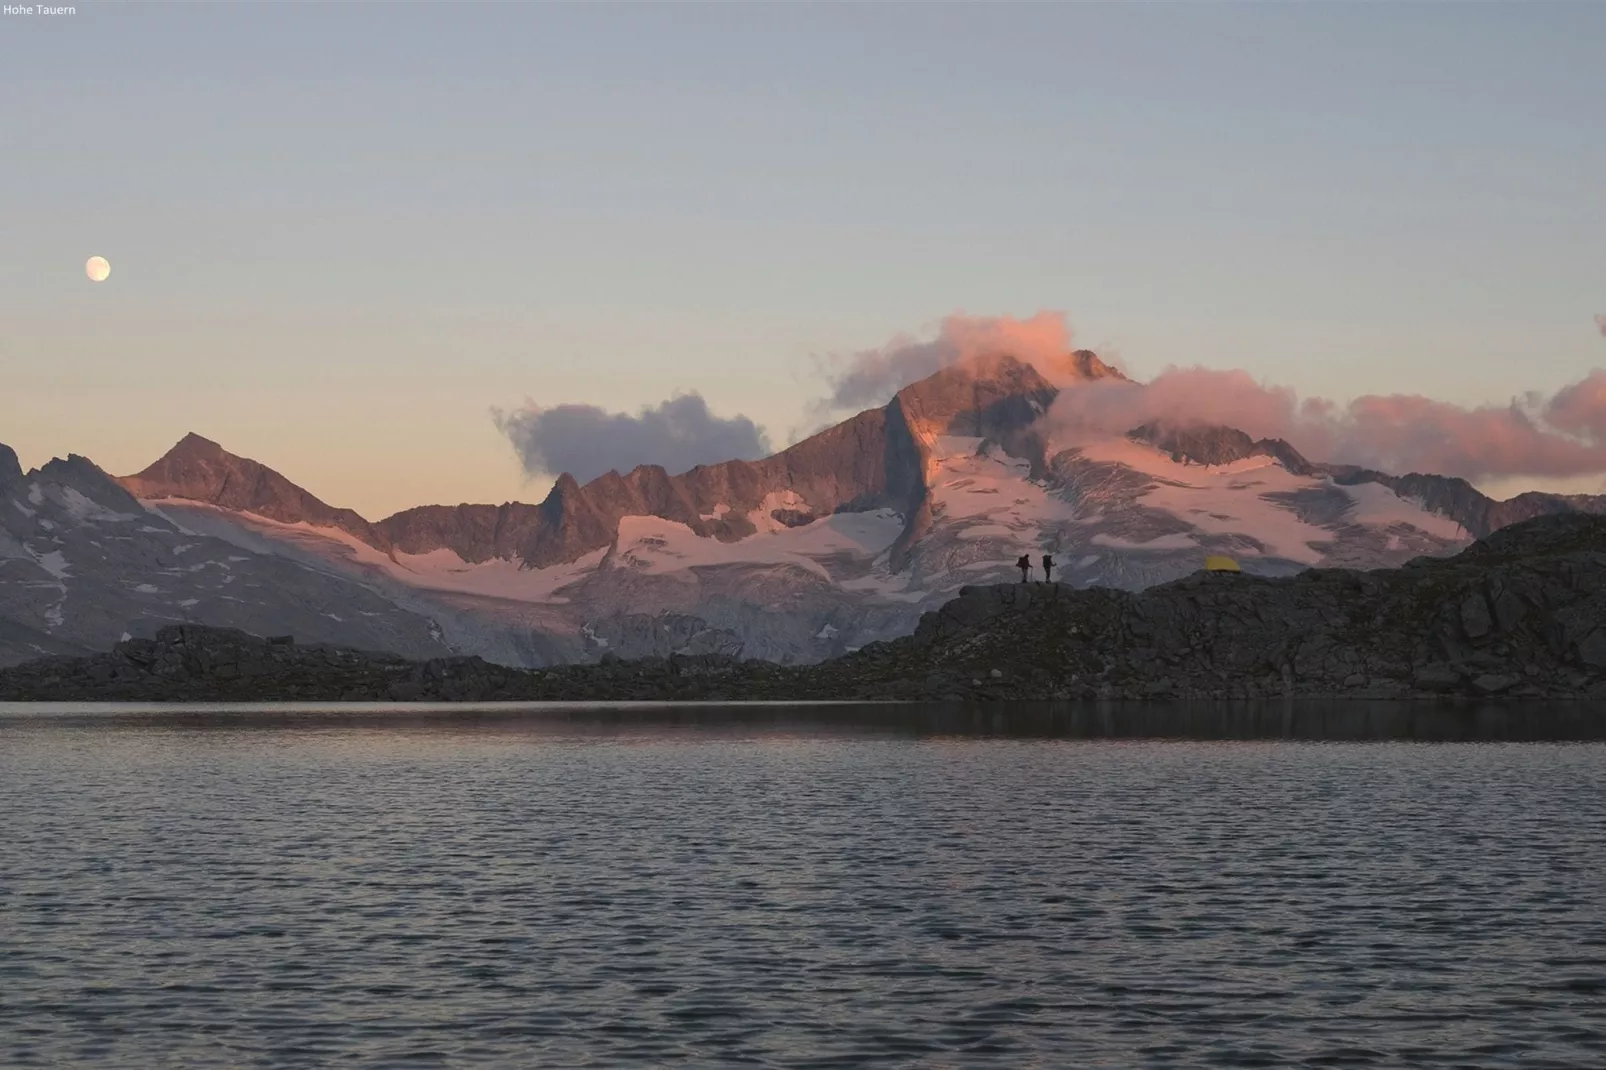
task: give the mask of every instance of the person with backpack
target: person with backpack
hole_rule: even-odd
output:
[[[1021,571],[1023,584],[1028,582],[1031,565],[1030,556],[1024,554],[1017,560],[1017,566]]]
[[[1042,557],[1042,565],[1045,576],[1045,582],[1052,583],[1052,572],[1054,565],[1053,559],[1050,555],[1045,553]]]

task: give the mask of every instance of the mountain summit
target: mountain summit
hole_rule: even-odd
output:
[[[302,524],[345,531],[374,546],[385,547],[385,537],[355,511],[330,506],[259,462],[232,454],[214,442],[191,431],[152,465],[138,473],[118,480],[126,490],[143,500],[179,499],[205,503],[226,510],[257,515],[286,524]]]

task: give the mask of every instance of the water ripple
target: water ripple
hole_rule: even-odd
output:
[[[217,726],[14,721],[0,727],[0,1064],[10,1067],[586,1066],[923,1067],[1576,1067],[1606,1065],[1606,753],[1600,744],[1211,743],[884,737],[840,731],[522,731],[461,725]]]

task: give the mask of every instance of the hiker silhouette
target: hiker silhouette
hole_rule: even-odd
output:
[[[1031,568],[1030,555],[1022,555],[1017,562],[1017,567],[1022,571],[1022,583],[1028,582],[1029,572]]]
[[[1048,554],[1042,555],[1042,565],[1045,576],[1045,582],[1052,582],[1052,571],[1054,564],[1052,557]]]

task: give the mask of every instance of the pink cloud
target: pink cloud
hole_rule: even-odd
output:
[[[1063,391],[1046,419],[1058,434],[1120,433],[1150,421],[1233,426],[1255,437],[1284,438],[1312,459],[1360,465],[1394,473],[1418,471],[1476,479],[1508,475],[1563,476],[1606,471],[1606,371],[1597,371],[1547,397],[1533,393],[1504,405],[1465,407],[1417,395],[1364,395],[1345,404],[1319,397],[1299,399],[1292,389],[1259,382],[1245,371],[1171,367],[1148,383],[1094,382]]]
[[[1533,391],[1504,405],[1460,406],[1418,395],[1366,395],[1344,403],[1321,397],[1300,398],[1292,388],[1261,382],[1245,370],[1171,366],[1146,384],[1124,380],[1074,381],[1060,374],[1072,349],[1072,332],[1063,313],[1045,310],[1027,318],[950,315],[942,321],[934,339],[922,340],[902,335],[883,346],[824,361],[828,395],[815,403],[811,416],[824,427],[842,412],[885,403],[900,388],[966,358],[1008,354],[1031,364],[1063,389],[1045,421],[1059,434],[1121,434],[1150,421],[1233,426],[1257,438],[1283,438],[1314,460],[1355,464],[1395,473],[1418,471],[1476,479],[1505,476],[1559,477],[1606,471],[1606,371],[1598,370],[1548,397]],[[1596,318],[1606,335],[1606,316]]]
[[[1063,312],[1044,311],[1024,320],[1008,316],[975,317],[957,313],[943,319],[935,339],[924,341],[901,335],[884,346],[826,360],[824,368],[831,392],[815,406],[820,412],[860,409],[886,403],[896,391],[958,361],[975,357],[1010,355],[1035,366],[1048,377],[1071,350],[1071,333]]]

